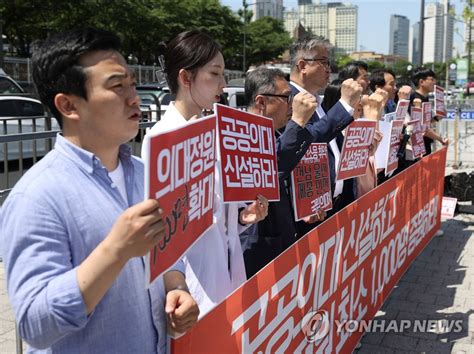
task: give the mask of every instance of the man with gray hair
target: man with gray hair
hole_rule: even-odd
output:
[[[343,139],[341,131],[353,121],[352,115],[356,106],[361,100],[362,86],[352,79],[345,80],[341,86],[341,100],[325,113],[320,104],[321,100],[317,94],[328,85],[330,75],[329,42],[321,37],[312,37],[300,40],[293,44],[290,49],[291,70],[290,79],[293,93],[306,92],[315,96],[318,104],[311,118],[306,127],[311,134],[315,143],[328,143],[331,184],[333,195],[333,210],[338,211],[338,196],[343,192],[343,181],[336,182],[336,167],[339,162]],[[299,224],[302,228],[301,234],[311,230],[305,224]]]
[[[298,237],[291,200],[286,181],[292,171],[306,152],[313,139],[310,133],[305,127],[316,107],[316,97],[306,92],[299,93],[293,97],[291,88],[282,71],[262,67],[250,72],[247,76],[245,84],[245,95],[249,112],[265,116],[273,120],[277,146],[277,154],[280,189],[280,201],[269,203],[267,217],[256,225],[252,226],[245,232],[241,236],[247,275],[249,278],[296,241]],[[318,219],[322,219],[322,215],[318,214]]]

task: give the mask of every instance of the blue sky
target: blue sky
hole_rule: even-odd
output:
[[[353,4],[358,6],[358,49],[375,51],[379,53],[388,54],[389,27],[390,15],[395,14],[406,16],[410,21],[410,26],[419,20],[420,16],[420,0],[339,0],[340,2]],[[463,25],[458,23],[456,26],[460,34],[454,34],[455,47],[462,51],[462,38],[464,35],[464,29]],[[231,7],[234,11],[242,6],[242,0],[221,0],[221,4]],[[463,6],[461,0],[451,0],[450,3],[456,7],[456,14],[461,15]],[[283,4],[287,8],[297,7],[297,0],[283,0]],[[332,2],[336,1],[321,0],[321,3]],[[425,4],[437,1],[429,0],[425,0]],[[248,0],[247,3],[252,3],[252,0]]]

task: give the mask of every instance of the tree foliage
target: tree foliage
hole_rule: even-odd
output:
[[[4,0],[0,2],[0,17],[3,21],[3,31],[9,44],[14,47],[16,54],[21,57],[30,57],[32,42],[46,38],[50,34],[69,29],[89,26],[106,29],[118,34],[123,39],[123,52],[126,57],[133,57],[135,62],[142,64],[156,64],[161,42],[167,42],[182,31],[198,28],[206,30],[221,44],[227,67],[240,69],[242,65],[243,39],[243,21],[227,7],[221,5],[218,0],[123,0],[112,2],[107,0]],[[247,25],[247,42],[248,64],[257,63],[277,57],[287,48],[290,42],[289,35],[285,32],[282,22],[274,19],[263,19]]]
[[[249,24],[246,29],[247,33],[248,53],[247,58],[248,56],[247,62],[256,65],[264,63],[266,61],[274,59],[281,55],[291,45],[291,39],[289,35],[285,30],[282,21],[271,17],[263,17]]]

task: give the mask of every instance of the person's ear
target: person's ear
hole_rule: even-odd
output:
[[[57,93],[54,99],[54,103],[56,108],[63,117],[70,120],[80,120],[80,115],[78,109],[78,101],[80,98],[76,96],[61,93]]]
[[[266,110],[266,101],[263,95],[257,95],[255,98],[255,103],[254,105],[257,109],[259,113],[259,114],[264,115]]]
[[[306,61],[300,58],[301,59],[298,59],[297,63],[296,67],[297,66],[299,72],[304,72],[306,68],[307,64]]]
[[[184,87],[190,87],[192,79],[192,73],[189,71],[185,69],[180,69],[178,75],[178,80],[180,84]]]

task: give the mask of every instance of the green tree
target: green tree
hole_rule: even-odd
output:
[[[409,65],[413,65],[411,63],[405,60],[399,60],[393,63],[392,69],[396,76],[399,77],[407,77],[408,73],[408,69],[407,69]]]
[[[271,17],[263,17],[247,25],[247,63],[257,65],[278,58],[285,50],[289,48],[291,41],[289,34],[285,30],[282,21]]]
[[[335,60],[337,68],[338,72],[339,71],[343,68],[349,63],[354,60],[349,56],[347,55],[338,55]]]
[[[367,63],[368,67],[368,71],[371,72],[375,70],[384,68],[385,66],[384,64],[378,61],[372,60],[374,61],[368,61]]]
[[[205,29],[220,42],[223,48],[224,56],[231,61],[241,53],[242,44],[242,24],[237,15],[233,14],[229,8],[221,5],[218,0],[122,0],[111,3],[107,0],[45,0],[41,1],[29,0],[2,0],[0,4],[0,17],[4,19],[5,23],[3,28],[8,40],[15,48],[19,56],[26,57],[30,55],[30,47],[32,42],[37,39],[43,39],[52,33],[74,28],[80,28],[88,26],[106,29],[118,34],[123,39],[123,52],[126,57],[132,56],[141,64],[152,64],[157,63],[157,57],[161,54],[159,42],[167,42],[182,31],[197,28]]]

